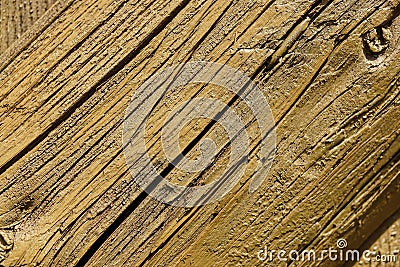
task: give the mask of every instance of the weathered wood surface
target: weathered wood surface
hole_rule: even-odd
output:
[[[1,0],[0,5],[0,53],[4,52],[13,42],[19,38],[45,13],[56,0],[31,0],[27,1],[19,0]]]
[[[257,252],[266,245],[271,249],[288,249],[324,248],[334,245],[339,237],[348,239],[349,247],[359,247],[386,219],[400,208],[399,149],[400,34],[399,1],[368,0],[304,1],[187,1],[133,1],[89,0],[64,3],[46,19],[45,26],[34,29],[25,43],[0,59],[1,144],[0,173],[0,228],[3,262],[5,266],[37,265],[50,266],[122,266],[129,265],[166,266],[174,265],[215,266],[235,265],[252,266],[263,264],[257,259]],[[241,70],[259,85],[269,102],[277,124],[278,144],[274,164],[263,186],[251,195],[248,191],[251,170],[226,197],[217,203],[192,209],[168,206],[149,197],[136,185],[128,171],[122,151],[121,130],[124,112],[136,88],[152,75],[168,66],[193,60],[205,60],[222,63]],[[159,106],[149,123],[164,119],[169,107],[196,95],[213,96],[229,104],[243,117],[253,135],[251,145],[256,151],[259,139],[254,119],[234,96],[220,89],[194,86]],[[216,124],[208,129],[209,121],[200,121],[195,129],[185,129],[181,144],[195,154],[193,142],[199,134],[213,138],[221,151],[215,170],[225,165],[228,142]],[[156,122],[150,130],[148,143],[161,171],[168,167],[159,142],[160,126]],[[213,178],[213,170],[204,174],[188,174],[173,170],[166,177],[172,180],[196,181]],[[331,262],[300,263],[292,261],[291,265],[339,265]],[[249,165],[257,159],[254,152]]]
[[[363,244],[362,248],[367,249],[381,255],[399,255],[400,240],[399,236],[400,232],[400,210],[394,214],[394,215],[387,219],[375,233]],[[361,261],[353,266],[369,266],[373,267],[378,266],[382,266],[383,264],[379,262],[375,262]],[[395,266],[399,264],[395,262],[389,262],[383,265],[386,266]]]

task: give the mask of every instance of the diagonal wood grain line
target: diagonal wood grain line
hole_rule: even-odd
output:
[[[361,248],[362,251],[368,250],[373,251],[382,255],[396,255],[396,253],[400,244],[399,243],[398,235],[400,227],[400,210],[395,213],[380,226],[378,230],[373,233],[364,243]],[[372,262],[359,262],[359,266],[370,266]],[[347,267],[353,266],[350,264],[343,266]]]
[[[53,5],[48,7],[48,10],[40,17],[23,33],[21,37],[14,41],[12,45],[0,53],[0,72],[4,71],[9,65],[15,59],[28,48],[30,44],[58,18],[66,9],[70,7],[74,0],[69,0],[67,1],[53,1]]]
[[[106,240],[139,205],[145,198],[146,193],[142,192],[137,199],[128,206],[128,207],[110,226],[90,248],[78,262],[77,266],[84,266]],[[192,140],[190,144],[182,151],[183,155],[187,155],[207,133],[215,124],[219,120],[216,118],[209,123],[196,138]],[[320,5],[322,1],[317,1],[292,27],[284,37],[285,39],[289,37],[291,32],[296,31],[298,26],[310,13],[315,11],[314,9]],[[274,56],[269,56],[262,65],[261,64],[253,75],[252,79],[256,78],[266,68],[272,69],[277,60],[273,60]],[[200,40],[195,46],[192,51],[194,52],[199,45],[204,41],[207,36],[213,29],[218,21],[216,20],[205,35]],[[173,164],[169,164],[167,168],[162,171],[160,175],[164,177],[168,175],[173,170],[174,166]],[[226,108],[230,108],[239,98],[237,95],[231,99]],[[155,253],[158,251],[153,251],[143,262],[140,266]],[[320,13],[330,4],[328,3],[319,10]],[[227,6],[225,10],[226,11],[231,6]],[[272,3],[271,3],[265,8],[269,8]],[[153,185],[148,187],[153,188]]]
[[[158,24],[155,28],[139,45],[136,49],[132,51],[128,54],[117,64],[110,70],[88,91],[79,98],[76,103],[72,106],[65,112],[42,133],[32,141],[18,153],[4,164],[0,168],[0,174],[4,173],[7,169],[20,159],[41,142],[55,129],[63,122],[78,108],[93,95],[96,90],[119,71],[137,55],[140,51],[146,47],[147,43],[157,35],[174,17],[188,2],[188,0],[186,0],[179,5],[163,20]],[[82,44],[80,41],[72,50],[78,49]],[[93,32],[103,25],[100,24],[95,28]],[[7,186],[0,194],[9,188]],[[120,8],[121,7],[125,4],[121,4]]]
[[[89,192],[95,192],[95,198],[90,198],[90,206],[83,209],[80,208],[79,205],[73,208],[83,212],[79,213],[79,217],[73,216],[64,218],[68,227],[62,230],[62,235],[65,240],[58,239],[58,234],[55,231],[48,243],[41,248],[41,251],[34,256],[35,262],[40,262],[42,266],[51,262],[51,264],[62,264],[67,262],[78,262],[73,259],[73,255],[79,255],[80,260],[82,255],[88,256],[85,260],[81,260],[81,263],[95,264],[100,265],[109,262],[110,259],[123,263],[124,261],[126,264],[145,262],[151,265],[159,260],[164,263],[170,263],[174,261],[168,261],[171,259],[178,259],[184,255],[177,251],[181,249],[187,249],[190,244],[201,242],[196,240],[205,240],[204,235],[199,239],[195,235],[185,241],[188,243],[180,248],[176,244],[170,255],[161,259],[159,253],[156,252],[159,250],[151,245],[154,240],[157,240],[158,235],[164,231],[164,225],[171,229],[171,235],[165,235],[163,238],[167,238],[167,243],[161,239],[155,242],[162,245],[160,247],[163,247],[162,251],[171,247],[179,240],[179,236],[183,232],[197,227],[206,233],[210,228],[207,227],[207,222],[216,226],[217,221],[220,221],[221,227],[224,227],[224,222],[221,221],[221,216],[218,216],[219,213],[229,215],[230,203],[227,199],[220,204],[194,210],[193,213],[189,213],[192,216],[186,217],[187,212],[155,203],[149,198],[145,198],[136,204],[138,206],[131,210],[132,214],[128,214],[120,220],[118,218],[122,212],[125,212],[130,204],[119,204],[120,195],[129,195],[129,203],[134,203],[141,195],[140,190],[134,189],[134,192],[128,193],[128,189],[120,190],[117,195],[113,195],[114,190],[117,190],[119,180],[127,178],[130,181],[129,174],[127,174],[123,166],[123,160],[120,148],[118,150],[112,149],[112,152],[107,152],[108,159],[104,163],[95,157],[102,157],[106,149],[111,148],[111,139],[118,138],[118,128],[121,122],[120,117],[116,116],[111,119],[101,119],[93,114],[101,114],[103,111],[123,112],[123,105],[116,104],[127,96],[128,88],[122,89],[126,80],[141,76],[141,72],[151,71],[153,73],[169,64],[171,64],[172,60],[167,60],[167,56],[162,55],[163,52],[158,50],[164,49],[160,41],[164,42],[169,39],[167,33],[172,29],[160,30],[159,37],[149,40],[148,48],[144,48],[129,62],[123,68],[102,84],[100,84],[98,89],[52,132],[28,153],[35,153],[42,150],[42,145],[48,143],[56,133],[60,133],[65,126],[72,123],[74,131],[78,135],[72,139],[82,143],[85,137],[89,143],[81,154],[80,152],[65,153],[61,147],[53,151],[57,153],[53,157],[48,157],[50,154],[42,152],[42,155],[48,159],[38,168],[31,164],[32,170],[24,166],[29,166],[23,162],[28,158],[24,156],[7,169],[6,174],[25,173],[25,176],[21,176],[20,178],[12,177],[14,185],[8,189],[7,194],[16,190],[20,181],[23,181],[24,177],[34,176],[34,169],[40,171],[35,175],[38,177],[44,174],[52,175],[52,181],[45,181],[45,179],[36,179],[41,182],[38,190],[45,188],[56,180],[56,171],[51,171],[51,168],[45,165],[57,166],[57,162],[60,163],[60,170],[64,173],[63,166],[65,166],[65,172],[60,181],[55,182],[50,188],[52,189],[46,192],[46,198],[34,193],[34,206],[30,208],[28,205],[28,211],[34,211],[31,215],[28,212],[21,214],[19,218],[23,218],[20,228],[29,232],[30,224],[35,224],[35,217],[41,213],[43,218],[42,208],[47,208],[55,207],[55,198],[60,192],[72,189],[77,183],[75,179],[68,180],[68,176],[76,174],[79,177],[90,175],[90,177],[81,183],[82,187],[77,192],[86,194],[87,189]],[[294,92],[299,96],[296,101],[293,97],[286,104],[279,108],[279,101],[287,98],[281,97],[277,100],[270,98],[275,113],[278,114],[280,127],[287,127],[287,122],[295,118],[296,112],[300,113],[304,100],[314,91],[322,77],[330,77],[328,70],[342,49],[345,48],[348,42],[347,38],[354,40],[354,36],[360,32],[360,28],[364,27],[359,21],[363,19],[360,17],[353,26],[348,28],[352,34],[345,35],[342,43],[339,43],[335,52],[328,55],[329,61],[323,64],[316,79],[310,83],[308,79],[304,85],[310,84],[305,91],[303,86],[295,88]],[[228,64],[235,65],[235,60],[239,58],[238,54],[228,55],[229,47],[223,43],[235,34],[230,27],[226,38],[224,37],[221,40],[219,46],[213,43],[219,43],[214,41],[213,38],[216,38],[218,32],[224,24],[228,15],[224,16],[219,13],[212,22],[219,21],[212,24],[212,29],[205,28],[202,34],[198,34],[199,38],[195,40],[202,40],[194,43],[198,44],[189,59],[186,53],[178,53],[170,58],[177,59],[178,62],[183,59],[187,60],[193,58],[193,59],[204,59],[204,55],[210,59],[227,60]],[[288,51],[280,57],[280,60],[275,60],[276,64],[271,70],[266,72],[267,78],[259,76],[263,76],[262,74],[255,76],[257,81],[262,83],[273,83],[274,79],[285,68],[290,69],[289,64],[295,58],[293,53],[302,48],[302,43],[313,38],[312,33],[318,31],[319,27],[317,25],[320,19],[319,14],[316,19],[308,23],[311,29],[305,29],[305,34],[302,34],[297,41],[289,43],[294,45],[284,49]],[[259,66],[265,67],[266,59],[272,56],[273,52],[269,54],[262,52],[260,57],[255,53],[248,55],[248,61],[242,61],[243,63],[237,65],[251,75],[255,72],[259,72]],[[340,92],[327,102],[317,113],[317,116],[324,116],[330,107],[345,99],[353,91],[356,91],[356,87],[362,80],[354,82],[349,88]],[[111,196],[112,199],[111,203],[115,203],[121,212],[114,212],[112,209],[105,209],[94,221],[83,222],[83,218],[102,205],[100,203],[108,203],[103,197]],[[149,215],[154,212],[154,217],[149,217],[142,228],[135,229],[142,229],[139,233],[134,230],[131,230],[128,223],[140,220],[134,217],[141,213]],[[104,172],[114,172],[114,175],[118,175],[118,179],[109,177],[113,180],[107,184],[107,189],[101,189],[101,193],[99,194],[100,190],[95,192],[95,185],[99,185],[98,180],[104,179]],[[84,109],[92,104],[94,108],[91,112],[93,115],[85,115],[90,113],[83,113],[81,118],[85,118],[89,126],[77,127],[75,121],[78,118],[74,114],[84,111]],[[254,28],[260,27],[257,21],[254,21],[254,27],[244,25],[240,27],[247,29],[250,33],[243,33],[240,36],[244,37],[239,42],[242,42],[254,34]],[[288,161],[296,162],[302,159],[307,151],[306,148],[299,150],[304,152],[292,154],[286,153]],[[117,239],[123,250],[123,254],[118,253],[118,248],[112,248],[112,254],[109,255],[101,254],[109,248],[114,239]],[[280,145],[282,150],[296,144],[298,137],[290,137],[286,142],[285,137]],[[100,106],[107,102],[101,102],[97,96],[106,95],[103,90],[109,90],[108,88],[115,88],[107,96],[108,101],[112,102],[103,109]],[[219,4],[216,7],[221,7],[220,13],[231,12],[236,8],[236,4],[226,3],[226,5]],[[296,29],[296,21],[302,21],[297,17],[288,24],[285,31],[281,34],[288,37],[292,35],[286,33],[291,29]],[[154,52],[154,58],[160,59],[161,64],[154,64],[153,68],[143,66],[152,61],[145,58]],[[342,71],[338,74],[338,77],[347,70],[348,66],[354,66],[354,59],[350,57],[349,60],[342,63]],[[183,37],[182,43],[175,47],[180,51],[186,49],[189,51],[190,46],[189,38],[186,45]],[[319,119],[311,120],[306,123],[307,132],[311,133],[315,123],[312,123],[312,121],[323,123]],[[287,178],[291,187],[304,186],[302,182]],[[242,184],[236,192],[240,200],[240,195],[244,195],[246,183]],[[383,102],[378,102],[378,106],[387,105],[390,109],[394,109],[386,97],[380,99],[385,99]],[[137,246],[145,248],[145,251],[152,251],[152,257],[146,259],[146,252],[140,252]],[[156,217],[167,218],[168,213],[172,213],[168,217],[173,221],[175,217],[179,222],[178,225],[183,227],[177,227],[175,231],[176,223],[165,218],[165,221]],[[9,209],[6,213],[11,219],[14,212],[18,213],[18,207]],[[195,95],[200,95],[207,91],[207,88],[197,89],[192,92]],[[317,144],[316,147],[321,147],[328,138],[316,139]],[[254,46],[257,47],[262,45],[268,47],[269,41],[263,43],[262,38]],[[284,166],[282,154],[278,155],[277,161],[282,168]],[[327,95],[326,91],[320,93],[325,97],[331,97],[330,95],[332,93],[336,94],[336,91],[331,89]],[[271,47],[275,48],[274,51],[279,51],[279,45],[285,45],[283,40],[280,40],[277,45]],[[84,131],[90,131],[90,125],[97,127],[93,130],[93,134],[81,134]],[[124,242],[124,239],[117,237],[122,234],[123,236],[127,235],[131,240],[130,242]],[[378,13],[376,9],[371,13],[371,9],[367,9],[363,14],[368,15]],[[140,259],[133,261],[135,256],[128,257],[127,253],[136,253]],[[211,219],[206,219],[212,210],[217,209],[216,214],[209,217]],[[230,101],[232,98],[227,99],[233,108],[240,105]],[[301,136],[299,129],[294,129],[294,136]],[[157,150],[157,142],[151,142],[151,148]],[[94,230],[87,232],[87,229],[102,229],[103,232],[98,233]],[[76,240],[83,240],[82,245],[73,246],[74,243],[80,242]],[[68,159],[61,159],[67,155],[71,155],[71,164]],[[282,217],[287,220],[293,218],[292,214]],[[271,7],[274,7],[263,12],[271,12],[270,10],[278,7],[271,3]],[[250,119],[248,124],[250,128],[255,122]],[[344,179],[339,176],[330,176],[332,179]],[[222,260],[231,260],[231,253]],[[272,177],[276,177],[277,174],[276,170],[273,170]],[[328,213],[326,216],[328,220],[334,217]],[[87,239],[82,237],[82,233],[88,233]],[[308,165],[312,167],[305,170],[314,170],[316,166]],[[360,6],[368,6],[369,3],[360,3]],[[321,11],[322,17],[326,16],[326,11]],[[382,81],[382,91],[387,81]],[[336,139],[337,135],[332,132],[331,137]],[[91,136],[96,136],[96,140],[90,141]],[[260,21],[268,17],[260,15]],[[99,235],[105,238],[97,242]],[[340,169],[341,165],[331,165],[336,168]],[[171,173],[170,177],[176,177],[175,172]],[[182,12],[178,16],[180,18],[186,14]],[[194,31],[191,34],[196,36],[196,33],[201,30]],[[393,66],[392,61],[388,60],[389,66]],[[193,139],[190,139],[187,144],[195,144],[196,142],[190,143]],[[104,131],[100,125],[107,125]],[[351,125],[356,119],[348,121]],[[314,73],[320,66],[313,68]],[[332,145],[329,149],[333,149],[337,145]],[[110,227],[110,225],[119,220],[119,222]],[[204,132],[199,131],[205,136],[209,136]],[[187,151],[189,155],[193,152],[188,149]],[[13,200],[18,205],[19,199]],[[287,240],[294,240],[292,235]],[[22,239],[16,238],[17,244]],[[357,28],[356,33],[353,32],[354,27]],[[304,64],[312,64],[304,60]],[[132,232],[134,235],[128,235],[128,232]],[[211,130],[211,132],[215,129],[214,124]],[[321,187],[322,196],[325,194]],[[318,13],[318,9],[311,12]],[[141,82],[144,78],[137,78]],[[120,87],[112,84],[121,84]],[[281,93],[282,90],[277,90],[277,93]],[[379,6],[374,2],[374,7]],[[231,7],[228,9],[226,7],[228,4]],[[16,172],[20,167],[21,172]],[[129,187],[132,183],[125,184]],[[257,60],[257,64],[254,64],[254,60]],[[316,237],[310,233],[310,237]],[[291,111],[285,113],[289,108]],[[67,148],[72,146],[61,146]],[[123,168],[120,172],[116,170]],[[10,201],[7,202],[7,209]],[[42,252],[46,259],[43,259]],[[358,6],[354,4],[354,9]],[[307,9],[302,9],[304,13]],[[252,148],[256,147],[256,142]],[[225,154],[221,153],[221,158]],[[161,165],[165,169],[166,165]],[[198,177],[194,176],[195,181]],[[137,63],[143,60],[143,63]],[[352,151],[352,148],[346,149]],[[197,220],[199,224],[194,223]],[[147,236],[147,233],[153,233]],[[301,16],[305,14],[297,14]],[[66,136],[64,140],[68,140]],[[192,147],[192,145],[184,147]],[[96,173],[95,177],[92,173]],[[105,230],[107,234],[103,234]],[[51,96],[48,101],[51,101]],[[69,99],[65,98],[66,102]],[[90,145],[95,145],[91,148]],[[157,160],[158,154],[155,157]],[[234,199],[232,196],[229,199]],[[271,199],[277,198],[274,196]],[[261,212],[256,213],[261,215]],[[338,209],[331,209],[335,211]],[[89,248],[91,251],[87,252]],[[153,52],[150,51],[154,48]],[[91,154],[85,154],[87,152]]]
[[[9,47],[27,31],[51,6],[55,1],[51,0],[35,0],[27,2],[23,2],[8,0],[2,0],[0,6],[0,54],[4,52]]]

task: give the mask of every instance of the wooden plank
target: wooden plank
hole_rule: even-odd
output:
[[[228,2],[198,1],[174,1],[170,3],[159,1],[104,1],[71,2],[53,23],[6,66],[1,74],[1,149],[8,152],[1,157],[0,232],[10,244],[6,249],[4,265],[17,265],[33,263],[43,266],[56,265],[156,265],[191,264],[195,265],[258,264],[257,251],[267,243],[270,248],[304,249],[308,246],[324,247],[343,232],[331,229],[337,219],[345,230],[347,223],[372,213],[368,222],[390,215],[388,211],[370,212],[369,208],[383,206],[386,192],[392,190],[394,196],[399,193],[398,180],[399,123],[392,118],[398,117],[399,69],[398,1],[295,1],[286,6],[279,1],[236,1]],[[254,194],[247,193],[251,170],[237,187],[220,202],[202,207],[189,209],[167,206],[149,197],[136,186],[126,167],[121,146],[121,127],[124,111],[135,89],[153,74],[167,66],[191,60],[206,60],[220,62],[239,69],[254,79],[265,93],[277,122],[278,150],[273,167],[262,187]],[[247,108],[231,94],[209,86],[202,88],[193,86],[178,95],[176,100],[181,101],[195,95],[216,97],[228,103],[244,118],[252,135],[251,147],[256,150],[259,140],[255,123]],[[164,119],[169,108],[160,104],[150,121],[150,152],[155,156],[161,170],[168,166],[159,141],[160,125],[154,122]],[[219,127],[215,124],[203,136],[213,138],[222,150],[216,170],[226,162],[227,139],[221,137]],[[201,121],[197,129],[187,128],[181,145],[190,149],[189,156],[196,153],[196,147],[191,145],[209,122]],[[371,39],[375,28],[391,31],[387,49],[376,52]],[[201,179],[198,174],[185,174],[172,169],[167,179],[189,181]],[[348,239],[356,245],[362,243],[368,236],[349,235]],[[346,208],[358,203],[361,209],[353,218]],[[387,185],[388,189],[371,196],[370,192]],[[370,205],[364,210],[360,198],[369,200]],[[371,225],[364,230],[371,231],[380,225]],[[255,151],[251,156],[251,164],[257,159]],[[214,178],[212,172],[202,176]],[[390,204],[397,209],[399,201]],[[174,107],[175,101],[165,103]]]

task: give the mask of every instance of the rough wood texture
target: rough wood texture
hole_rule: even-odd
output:
[[[400,1],[369,0],[279,1],[228,1],[190,0],[158,1],[100,0],[71,1],[59,7],[22,44],[0,60],[0,152],[0,216],[1,254],[5,267],[32,264],[43,266],[127,266],[132,265],[155,266],[220,266],[231,265],[253,266],[261,264],[256,253],[266,245],[271,249],[319,249],[335,245],[339,237],[348,239],[349,247],[360,247],[375,230],[400,207],[399,147],[400,35]],[[204,60],[222,63],[241,70],[254,80],[264,92],[276,120],[278,139],[277,153],[271,170],[262,187],[252,194],[248,192],[251,168],[236,187],[223,199],[217,203],[191,209],[168,206],[149,197],[134,182],[125,163],[121,140],[123,114],[136,88],[152,75],[168,66],[193,60]],[[161,171],[169,168],[159,142],[160,126],[157,122],[165,118],[169,106],[197,95],[215,97],[227,103],[240,114],[252,134],[250,167],[255,160],[259,139],[254,118],[235,96],[217,88],[192,86],[179,95],[161,101],[150,120],[148,147]],[[226,148],[230,144],[219,128],[208,121],[199,121],[195,128],[187,128],[182,136],[182,147],[195,155],[197,148],[193,143],[199,135],[214,139],[221,151],[216,170],[226,163]],[[167,179],[200,182],[218,174],[214,169],[204,173],[187,174],[171,169]],[[289,262],[290,266],[339,265],[331,262]]]
[[[400,250],[400,240],[399,236],[400,232],[400,209],[392,216],[365,242],[362,247],[381,255],[397,255],[399,258]],[[399,264],[395,262],[389,262],[385,264],[379,262],[365,261],[361,261],[353,266],[366,266],[370,267],[381,266],[396,266]]]
[[[27,31],[31,25],[41,17],[50,7],[56,0],[31,0],[27,1],[21,0],[1,0],[0,9],[0,54],[6,50],[15,40],[21,37],[23,33]]]

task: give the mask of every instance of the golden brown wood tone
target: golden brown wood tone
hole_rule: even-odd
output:
[[[264,264],[257,257],[257,252],[266,246],[270,249],[303,250],[309,248],[321,249],[336,245],[337,238],[347,238],[349,248],[359,248],[383,222],[400,208],[399,150],[400,146],[400,97],[400,0],[389,0],[240,1],[183,0],[164,1],[156,0],[95,0],[71,1],[54,5],[40,25],[22,37],[21,42],[0,57],[0,204],[0,254],[5,266],[37,265],[46,266],[255,266]],[[273,165],[263,185],[252,195],[248,189],[253,173],[251,167],[238,185],[219,202],[196,208],[181,208],[165,205],[150,197],[136,185],[125,163],[121,137],[124,112],[135,90],[152,75],[172,65],[195,60],[205,60],[225,64],[242,71],[259,85],[270,104],[277,126],[277,151]],[[149,121],[147,146],[161,172],[169,167],[159,142],[161,124],[171,107],[194,96],[211,96],[227,103],[241,116],[251,134],[250,167],[256,160],[260,138],[254,118],[240,99],[220,88],[189,86],[182,93],[163,99],[154,111]],[[196,155],[197,147],[194,143],[198,136],[214,139],[220,152],[214,167],[206,172],[190,174],[172,169],[165,178],[175,181],[200,183],[214,178],[226,164],[229,142],[217,124],[210,126],[210,120],[200,120],[196,126],[185,127],[180,141],[190,157]],[[320,262],[287,262],[291,266],[337,266],[342,263]]]
[[[387,219],[375,233],[363,244],[362,248],[367,249],[379,255],[386,255],[384,256],[393,255],[399,258],[400,250],[400,240],[399,236],[400,232],[400,209],[394,215]],[[389,262],[389,260],[385,263],[374,261],[364,261],[357,263],[353,266],[366,266],[370,267],[381,266],[383,265],[392,267],[398,265],[398,262]]]
[[[1,11],[0,18],[0,53],[4,52],[15,40],[21,37],[23,33],[27,31],[33,24],[35,22],[45,13],[56,0],[31,0],[27,1],[17,0],[1,0],[0,11]]]

